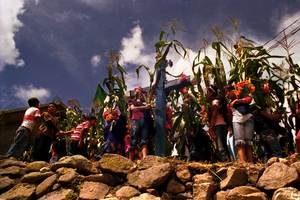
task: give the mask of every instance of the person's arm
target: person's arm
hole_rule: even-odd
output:
[[[144,106],[137,106],[131,105],[130,109],[133,111],[138,110],[142,110],[149,109],[149,105],[148,104]]]

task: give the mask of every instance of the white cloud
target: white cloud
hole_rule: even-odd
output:
[[[145,65],[149,67],[153,67],[155,63],[155,53],[148,53],[150,54],[145,53],[146,50],[144,42],[142,35],[142,28],[138,25],[136,25],[131,31],[130,35],[122,38],[120,54],[121,54],[120,64],[125,66],[129,64],[134,65],[136,67],[140,65]],[[135,70],[131,71],[128,71],[127,77],[126,78],[126,82],[128,86],[128,89],[131,89],[137,86],[140,86],[145,87],[149,86],[149,77],[146,71],[141,69],[140,74],[140,78],[137,78],[137,76],[135,72]]]
[[[29,98],[34,97],[38,98],[40,101],[44,101],[50,97],[51,95],[51,91],[45,88],[40,87],[36,87],[32,85],[28,85],[26,86],[14,86],[13,89],[15,93],[14,96],[18,99],[23,101],[27,101]]]
[[[17,48],[14,40],[15,34],[23,24],[22,23],[18,18],[18,16],[24,13],[24,0],[1,0],[0,3],[0,71],[4,70],[5,65],[9,64],[12,65],[16,65],[20,62],[19,57],[20,54]],[[24,60],[23,63],[24,65]]]
[[[92,56],[92,58],[90,60],[91,65],[96,68],[97,67],[100,65],[101,61],[102,60],[100,55],[96,55]]]
[[[155,55],[154,53],[150,54],[147,54],[143,51],[145,51],[145,46],[142,35],[142,30],[140,26],[136,25],[131,31],[131,35],[127,37],[124,37],[121,42],[121,52],[120,50],[121,56],[121,61],[119,61],[123,64],[134,64],[139,65],[143,64],[148,66],[152,66],[154,63],[154,59]]]

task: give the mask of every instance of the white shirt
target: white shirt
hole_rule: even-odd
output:
[[[37,118],[41,117],[40,110],[38,108],[34,107],[29,107],[31,108],[28,108],[25,112],[22,124],[20,125],[22,126],[29,129],[31,131],[33,130],[37,122]]]
[[[244,123],[245,122],[250,119],[253,115],[251,113],[245,114],[247,115],[242,115],[237,109],[233,108],[232,107],[232,111],[233,117],[232,122]]]

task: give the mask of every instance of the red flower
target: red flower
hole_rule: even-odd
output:
[[[187,81],[188,78],[187,75],[186,75],[183,73],[182,72],[179,78],[180,81]]]
[[[188,92],[188,88],[186,87],[184,87],[180,89],[180,92],[183,94],[187,94]]]
[[[270,86],[268,82],[267,82],[263,83],[263,84],[261,88],[264,94],[268,94],[270,91]]]

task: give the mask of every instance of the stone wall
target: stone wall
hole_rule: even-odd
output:
[[[63,157],[58,162],[51,164],[40,161],[29,163],[8,159],[0,161],[0,199],[21,199],[60,200],[70,199],[91,200],[101,199],[112,200],[153,200],[166,199],[223,200],[300,200],[299,182],[300,164],[300,154],[295,154],[285,159],[271,158],[267,164],[215,163],[211,164],[196,162],[187,163],[173,158],[164,158],[153,156],[148,156],[141,161],[133,162],[124,157],[113,154],[106,154],[98,161],[91,161],[80,155]]]

